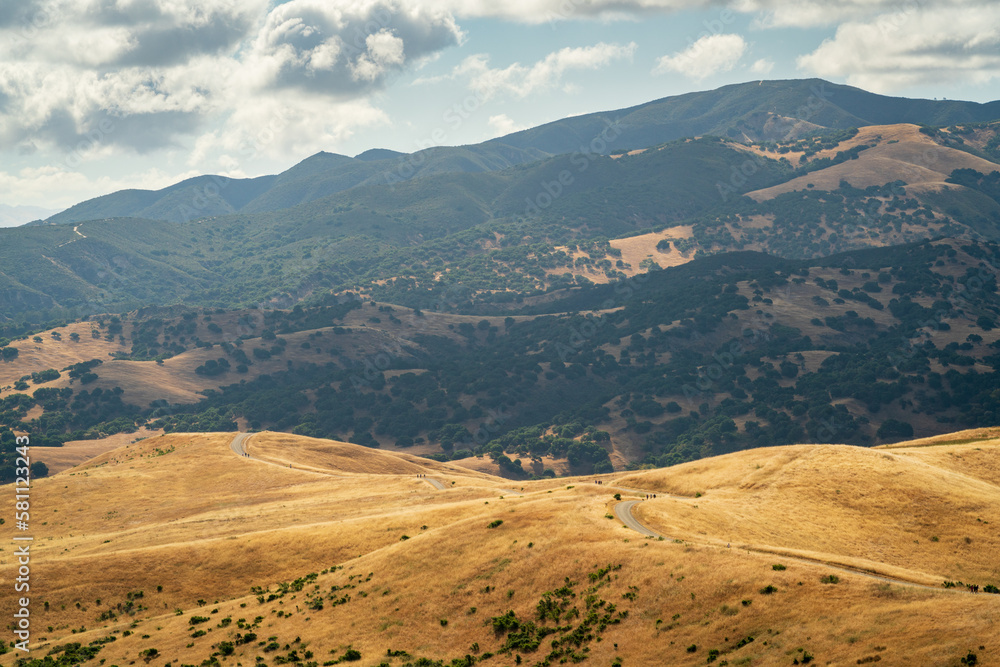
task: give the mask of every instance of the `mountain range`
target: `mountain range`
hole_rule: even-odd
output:
[[[83,202],[45,220],[49,224],[63,224],[114,217],[139,217],[177,222],[238,212],[255,213],[278,210],[317,200],[358,186],[391,184],[412,178],[440,174],[491,172],[579,151],[609,154],[617,150],[645,148],[689,137],[712,135],[744,141],[790,140],[821,130],[902,123],[939,126],[986,122],[1000,117],[1000,101],[984,104],[956,101],[914,100],[888,97],[817,79],[754,82],[665,98],[629,108],[571,117],[474,145],[430,148],[410,155],[376,148],[354,157],[320,152],[278,175],[246,179],[206,176],[195,177],[158,191],[126,190]]]
[[[471,147],[435,147],[408,156],[375,148],[354,158],[320,152],[281,174],[237,181],[206,175],[157,192],[120,192],[80,204],[41,223],[0,231],[0,425],[31,430],[52,445],[146,428],[171,432],[267,428],[456,460],[490,456],[490,473],[524,477],[674,463],[766,444],[841,442],[867,445],[995,424],[999,308],[995,268],[1000,261],[1000,105],[890,98],[818,80],[755,82],[661,100],[629,109],[570,118]]]

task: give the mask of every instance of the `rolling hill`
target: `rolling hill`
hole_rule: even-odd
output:
[[[1000,105],[891,98],[817,80],[752,82],[559,121],[473,146],[433,147],[408,155],[376,148],[352,157],[320,151],[283,173],[249,180],[200,176],[156,192],[126,190],[80,204],[42,223],[0,231],[0,484],[31,470],[31,656],[0,642],[0,666],[57,667],[86,664],[220,667],[250,665],[428,667],[591,665],[985,664],[1000,651],[997,635],[1000,418]],[[11,580],[23,562],[8,546],[0,550],[0,579]],[[17,436],[31,437],[30,463],[18,460]],[[9,522],[16,498],[8,493],[0,509]]]
[[[262,433],[244,442],[249,459],[230,449],[234,433],[156,436],[111,450],[86,463],[34,484],[33,500],[45,509],[33,522],[32,570],[46,574],[32,579],[34,652],[71,663],[100,658],[108,663],[234,664],[336,661],[396,665],[555,663],[562,659],[585,664],[809,664],[956,664],[973,654],[983,661],[1000,651],[993,627],[996,597],[943,586],[945,581],[996,585],[991,531],[974,520],[995,521],[996,434],[961,433],[933,444],[884,451],[824,446],[761,449],[633,475],[511,483],[458,467],[329,441]],[[659,541],[624,527],[613,515],[636,502],[635,513],[645,525],[672,538]],[[839,538],[856,513],[866,517],[858,542]],[[917,488],[920,504],[900,515],[889,508]],[[749,513],[745,526],[727,513],[741,501]],[[846,561],[883,579],[834,565]],[[5,574],[16,565],[6,552],[0,562]],[[0,663],[10,664],[21,655],[8,649]],[[662,490],[702,497],[661,498]]]

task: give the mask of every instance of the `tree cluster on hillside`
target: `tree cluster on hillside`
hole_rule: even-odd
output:
[[[0,402],[0,425],[27,430],[52,443],[133,429],[144,423],[170,431],[233,430],[238,417],[252,426],[377,446],[380,439],[404,447],[426,443],[440,446],[440,459],[488,455],[510,474],[529,474],[523,463],[548,456],[567,459],[577,472],[609,470],[608,450],[613,436],[641,441],[644,452],[634,465],[665,465],[748,447],[803,442],[843,442],[863,445],[907,436],[907,415],[940,424],[941,430],[995,424],[999,419],[1000,343],[984,343],[1000,319],[995,267],[1000,265],[1000,247],[993,244],[926,243],[847,253],[819,261],[790,261],[753,253],[722,255],[608,285],[584,287],[526,319],[453,325],[452,337],[415,332],[412,347],[385,348],[363,358],[342,353],[336,322],[354,309],[368,310],[368,321],[395,318],[393,308],[352,301],[336,306],[268,312],[258,323],[260,353],[286,355],[283,336],[323,325],[330,333],[309,334],[309,357],[288,358],[288,369],[240,381],[236,366],[260,361],[239,346],[223,341],[219,359],[201,365],[203,375],[234,375],[232,382],[195,405],[173,406],[160,402],[144,412],[123,403],[120,391],[38,388],[33,398],[17,393]],[[836,306],[839,314],[813,319],[810,334],[783,322],[768,309],[774,298],[791,289],[804,290],[817,314]],[[950,330],[958,322],[972,330],[960,340],[937,348],[922,332]],[[72,377],[83,378],[96,366],[84,363],[66,370]],[[42,416],[27,421],[26,414],[35,404],[44,407]],[[804,355],[822,352],[822,362],[807,366]],[[410,322],[434,316],[414,313]]]

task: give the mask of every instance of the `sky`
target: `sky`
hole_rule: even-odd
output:
[[[626,107],[662,97],[760,79],[822,78],[888,95],[985,101],[1000,99],[1000,4],[994,0],[636,0],[45,0],[0,0],[0,207],[35,206],[53,211],[124,188],[158,189],[200,173],[244,177],[280,172],[320,150],[353,156],[374,147],[410,152],[435,144],[471,144],[572,115]]]

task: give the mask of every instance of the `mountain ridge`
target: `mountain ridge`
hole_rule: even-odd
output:
[[[423,175],[497,170],[580,150],[606,154],[616,150],[644,148],[687,137],[709,134],[749,140],[795,138],[804,130],[796,125],[807,124],[806,132],[818,124],[829,129],[902,122],[941,125],[1000,119],[1000,101],[985,103],[927,100],[887,97],[817,79],[750,82],[662,98],[628,108],[573,116],[472,145],[434,147],[408,154],[373,148],[353,158],[321,151],[279,174],[241,180],[209,175],[189,179],[157,191],[122,191],[87,200],[45,220],[50,224],[65,224],[111,217],[146,217],[176,222],[229,213],[273,211],[322,198],[360,185],[393,184]],[[238,198],[226,193],[239,191]]]

